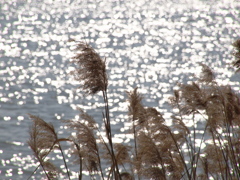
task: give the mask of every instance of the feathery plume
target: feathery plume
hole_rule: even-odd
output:
[[[99,154],[99,151],[97,143],[97,139],[96,139],[94,130],[98,129],[97,128],[97,125],[94,119],[89,115],[81,109],[79,107],[80,115],[80,119],[78,120],[71,120],[63,121],[67,124],[65,125],[74,131],[75,131],[75,135],[70,137],[74,143],[78,144],[77,145],[80,149],[76,148],[72,149],[72,154],[79,158],[74,162],[77,163],[81,163],[83,158],[83,164],[80,164],[80,166],[84,164],[86,169],[91,173],[96,172],[100,170],[101,172],[101,166]]]
[[[57,135],[54,128],[52,124],[46,122],[40,118],[36,116],[29,114],[30,117],[33,121],[32,127],[31,127],[29,132],[30,134],[30,138],[28,142],[28,143],[30,147],[34,153],[35,157],[37,158],[45,173],[48,178],[49,179],[56,178],[57,174],[57,170],[53,164],[49,161],[45,159],[47,155],[51,152],[55,145],[57,146]]]
[[[156,173],[155,168],[152,169],[152,167],[161,167],[161,172],[164,172],[163,174],[165,175],[164,168],[164,161],[162,152],[159,151],[159,149],[153,141],[154,140],[145,134],[142,131],[138,137],[138,158],[135,163],[136,163],[136,168],[137,168],[139,173],[146,177],[150,178],[154,178]],[[154,170],[152,171],[149,170]]]
[[[194,112],[198,109],[204,109],[206,105],[206,95],[205,93],[200,87],[197,83],[193,82],[191,83],[193,84],[181,85],[180,84],[180,88],[182,104],[183,105],[180,110],[185,114],[190,114],[188,113]]]
[[[76,55],[73,58],[72,64],[73,63],[77,64],[78,67],[73,71],[72,70],[70,74],[74,75],[75,79],[81,83],[82,84],[82,88],[86,93],[87,94],[91,94],[91,95],[95,94],[100,91],[106,91],[108,83],[107,75],[106,70],[106,64],[105,59],[104,61],[91,46],[83,42],[79,42],[75,50],[77,51]]]
[[[127,92],[129,105],[128,108],[128,114],[131,120],[133,121],[137,121],[140,126],[145,120],[145,110],[142,104],[143,96],[140,94],[139,94],[137,90],[139,88],[133,88],[135,89],[131,92]]]
[[[134,180],[133,176],[131,174],[127,172],[122,172],[120,175],[122,180]]]
[[[173,127],[177,129],[179,132],[180,133],[182,133],[184,135],[190,134],[190,130],[188,128],[182,120],[182,119],[175,116],[172,116],[173,122]]]
[[[210,83],[213,82],[213,81],[215,78],[213,71],[206,65],[202,63],[199,63],[200,66],[202,66],[202,70],[201,75],[199,81],[202,82]]]
[[[207,165],[207,171],[205,168],[205,172],[208,171],[208,173],[213,174],[217,174],[225,171],[228,165],[227,166],[225,159],[224,161],[224,156],[222,152],[221,147],[217,146],[213,144],[207,144],[207,145],[204,151],[205,151],[206,158],[205,165]]]
[[[237,72],[239,72],[240,70],[240,39],[236,40],[233,44],[234,49],[235,47],[233,54],[234,58],[235,56],[235,61],[233,62],[233,66],[237,68]]]
[[[119,165],[120,164],[129,163],[130,161],[130,157],[129,152],[131,147],[129,146],[118,143],[116,144],[114,144],[114,148],[116,153],[116,159]]]
[[[154,167],[149,167],[144,169],[142,172],[143,176],[149,179],[156,180],[166,180],[166,177],[164,172],[161,168],[157,167],[152,166]]]

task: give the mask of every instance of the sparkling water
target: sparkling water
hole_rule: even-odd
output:
[[[93,46],[102,57],[106,57],[109,77],[109,99],[111,111],[114,138],[115,142],[128,142],[132,135],[128,133],[126,92],[137,86],[145,98],[144,105],[157,108],[167,120],[171,113],[171,108],[168,103],[168,99],[177,83],[186,83],[192,80],[195,74],[200,71],[199,62],[204,63],[212,68],[215,73],[220,84],[231,84],[235,91],[239,91],[239,75],[234,74],[230,64],[234,60],[231,55],[232,49],[231,44],[240,36],[240,2],[232,0],[154,0],[150,1],[146,0],[49,0],[0,0],[0,122],[0,179],[27,179],[36,167],[36,163],[33,159],[32,152],[27,144],[29,127],[31,123],[27,113],[39,116],[46,121],[54,124],[61,137],[66,137],[70,134],[65,129],[61,120],[72,119],[78,114],[76,107],[81,107],[94,117],[101,127],[102,123],[102,115],[103,103],[100,95],[85,97],[78,88],[79,84],[68,74],[75,67],[69,63],[73,55],[71,43],[67,40],[71,38],[84,41]],[[68,143],[64,147],[67,152]],[[62,167],[62,162],[57,164]]]

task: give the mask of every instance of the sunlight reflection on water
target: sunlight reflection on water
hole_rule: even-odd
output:
[[[127,104],[125,91],[138,86],[140,91],[146,97],[145,104],[156,108],[163,112],[165,118],[170,118],[171,112],[166,98],[171,95],[173,87],[179,82],[187,82],[193,78],[193,74],[199,71],[197,62],[203,62],[210,66],[218,75],[218,82],[225,84],[230,83],[236,91],[239,91],[238,76],[233,74],[228,65],[232,60],[230,44],[239,36],[238,32],[240,20],[239,11],[240,3],[235,1],[208,1],[174,0],[167,3],[163,1],[92,1],[70,0],[40,1],[4,0],[0,2],[1,7],[0,16],[1,20],[0,59],[0,116],[3,121],[1,125],[0,154],[1,164],[4,168],[0,172],[0,177],[26,179],[30,174],[36,165],[30,156],[32,153],[27,145],[28,135],[28,128],[30,123],[27,113],[35,114],[59,127],[59,132],[64,134],[63,129],[59,120],[74,118],[77,113],[75,110],[77,105],[88,111],[101,124],[101,110],[103,106],[100,96],[85,98],[77,88],[78,84],[67,74],[73,69],[72,65],[68,63],[71,56],[70,45],[67,41],[70,37],[89,42],[103,56],[107,57],[108,67],[110,80],[109,85],[109,97],[112,108],[111,115],[115,116],[114,127],[116,142],[129,142],[131,134],[124,134],[128,129],[129,125],[126,121]],[[92,107],[99,109],[92,112]]]

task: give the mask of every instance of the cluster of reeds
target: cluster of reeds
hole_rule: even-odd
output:
[[[65,166],[65,172],[68,179],[72,179],[69,171],[60,142],[66,141],[72,144],[70,153],[75,157],[74,162],[79,165],[78,179],[83,179],[83,172],[89,172],[89,179],[113,179],[117,180],[150,179],[162,180],[191,179],[222,179],[226,180],[231,179],[235,180],[240,178],[240,101],[239,96],[232,90],[230,86],[222,86],[218,84],[212,71],[208,66],[201,64],[202,70],[202,74],[197,80],[187,84],[180,84],[178,89],[174,91],[174,95],[169,98],[173,109],[172,122],[172,126],[167,125],[166,121],[161,113],[154,107],[147,107],[142,104],[143,96],[139,93],[137,88],[131,91],[127,92],[128,98],[128,120],[132,124],[131,128],[133,136],[133,141],[129,144],[112,143],[113,133],[111,129],[111,124],[110,109],[108,101],[108,77],[106,71],[106,63],[92,47],[87,44],[82,42],[78,42],[76,48],[76,54],[73,58],[72,63],[76,63],[77,67],[71,74],[80,82],[82,88],[86,94],[93,95],[101,91],[104,103],[104,110],[101,115],[104,125],[105,136],[103,136],[100,129],[94,118],[79,108],[80,115],[78,119],[64,121],[69,130],[74,133],[69,137],[65,138],[59,138],[53,126],[36,116],[30,115],[33,120],[33,124],[30,130],[30,138],[28,142],[47,179],[57,179],[59,172],[47,157],[54,149],[60,150]],[[236,60],[233,65],[239,68],[240,39],[233,44],[236,49],[234,53]],[[200,132],[198,125],[199,124],[203,127]]]

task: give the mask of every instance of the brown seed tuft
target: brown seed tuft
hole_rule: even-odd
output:
[[[73,72],[72,70],[70,74],[74,75],[75,79],[80,82],[83,85],[81,86],[86,93],[87,94],[95,94],[100,91],[106,91],[108,82],[106,70],[106,64],[105,59],[104,61],[91,46],[83,42],[79,42],[75,50],[77,51],[76,55],[73,58],[72,64],[73,63],[74,63],[78,66]]]

